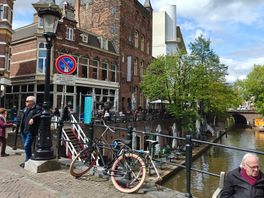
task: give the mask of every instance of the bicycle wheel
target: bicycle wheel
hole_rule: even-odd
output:
[[[132,153],[127,153],[124,155],[122,155],[118,158],[117,159],[112,166],[111,180],[115,188],[120,191],[126,193],[132,193],[138,191],[144,182],[146,175],[146,169],[144,161],[137,155]]]
[[[70,167],[70,174],[75,177],[79,177],[81,176],[90,170],[96,163],[98,155],[97,154],[96,150],[94,150],[94,147],[89,147],[84,149],[72,160]]]

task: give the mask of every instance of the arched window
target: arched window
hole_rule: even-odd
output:
[[[134,48],[138,48],[139,43],[138,38],[139,40],[138,36],[138,32],[136,31],[135,30],[134,36],[135,42],[134,46],[136,47]]]
[[[143,35],[141,37],[141,51],[144,51],[145,45],[145,39]]]

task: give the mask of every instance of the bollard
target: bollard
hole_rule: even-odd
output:
[[[89,141],[88,140],[88,145],[89,147],[92,146],[94,134],[94,129],[93,122],[91,122],[88,126],[88,130],[87,137]]]
[[[130,140],[130,141],[128,145],[131,149],[132,147],[132,141],[133,127],[132,126],[128,126],[126,140]]]
[[[60,159],[61,155],[61,142],[62,134],[62,130],[64,123],[62,118],[59,118],[59,122],[58,123],[56,132],[57,134],[57,151],[56,158],[59,159]]]
[[[185,147],[186,147],[185,155],[186,173],[186,190],[185,197],[190,198],[192,197],[191,192],[191,173],[192,157],[192,152],[191,137],[192,136],[188,135],[186,137],[186,143]]]
[[[15,134],[14,143],[13,150],[16,150],[17,148],[17,140],[18,134],[20,123],[21,122],[17,122],[17,125],[15,130]]]

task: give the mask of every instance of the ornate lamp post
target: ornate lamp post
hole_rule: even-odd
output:
[[[56,35],[55,36],[57,29],[58,23],[61,17],[61,11],[58,5],[55,4],[55,0],[38,0],[40,1],[32,5],[37,11],[39,17],[43,20],[43,34],[46,40],[47,44],[47,53],[45,73],[45,87],[43,107],[39,129],[40,129],[39,137],[36,151],[33,159],[38,160],[46,160],[53,159],[54,157],[52,146],[51,132],[50,128],[51,122],[51,117],[49,109],[50,105],[49,103],[50,97],[50,62],[52,42]]]

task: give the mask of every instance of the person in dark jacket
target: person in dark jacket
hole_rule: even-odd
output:
[[[32,145],[36,135],[38,134],[38,129],[39,125],[40,117],[42,110],[39,106],[36,105],[36,98],[33,96],[28,96],[26,99],[26,107],[23,109],[20,122],[20,129],[24,147],[25,152],[26,156],[26,160],[24,161],[28,161],[31,158],[32,154]],[[23,163],[19,166],[24,167],[24,163]]]
[[[225,178],[224,185],[224,186],[221,193],[221,198],[263,198],[264,196],[264,175],[260,170],[260,164],[259,159],[256,155],[251,153],[246,153],[248,154],[245,154],[242,160],[240,167],[233,170],[229,172]]]
[[[16,125],[12,123],[7,123],[6,120],[7,114],[7,110],[4,108],[0,108],[0,145],[1,157],[5,157],[10,155],[5,152],[6,148],[6,127],[11,127]]]

